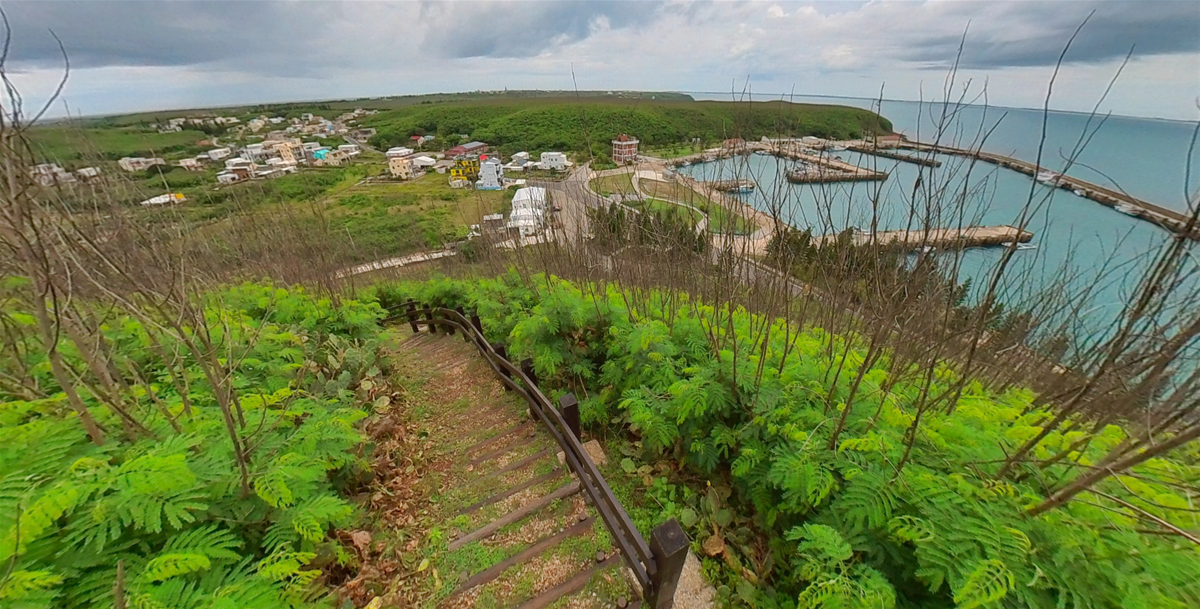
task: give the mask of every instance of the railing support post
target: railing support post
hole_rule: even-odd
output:
[[[578,402],[573,393],[567,393],[559,399],[559,409],[568,427],[577,440],[582,440],[581,435],[580,416]]]
[[[651,575],[652,583],[651,596],[647,599],[650,609],[671,609],[681,573],[688,553],[689,539],[677,521],[673,518],[665,523],[653,529],[651,533],[650,548],[655,560],[656,571]]]
[[[410,298],[405,302],[406,314],[411,329],[414,334],[420,331],[416,321],[417,317],[416,312],[416,302]]]
[[[430,333],[435,334],[437,333],[437,329],[433,322],[434,317],[431,304],[425,307],[429,309],[426,313],[426,319],[429,323],[428,324]]]
[[[500,358],[507,360],[507,356],[506,349],[502,343],[496,342],[498,343],[492,343],[492,348]],[[511,373],[506,369],[502,367],[500,369],[502,374],[506,377],[510,379],[512,378]],[[509,391],[513,390],[505,383],[505,390]]]
[[[473,312],[470,318],[472,324],[480,335],[483,336],[483,330],[480,318],[479,317],[477,311]]]
[[[531,358],[527,358],[521,361],[520,367],[522,372],[530,381],[535,387],[538,383],[536,373],[533,367],[533,361]],[[538,416],[535,413],[532,403],[529,408],[529,414],[530,418],[536,421]]]
[[[463,328],[463,333],[464,342],[471,342],[470,333],[466,328]],[[465,312],[463,306],[459,306],[455,308],[457,313],[465,318]]]

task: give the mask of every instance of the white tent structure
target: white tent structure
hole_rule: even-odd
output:
[[[535,234],[540,230],[544,222],[544,217],[547,204],[547,192],[545,188],[537,187],[526,187],[517,190],[514,194],[508,226],[518,229],[523,237]]]

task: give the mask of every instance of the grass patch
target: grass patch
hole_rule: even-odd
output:
[[[737,235],[749,235],[758,229],[757,223],[742,215],[731,211],[683,184],[653,180],[641,180],[640,184],[643,191],[651,197],[686,203],[692,206],[705,211],[709,217],[708,231],[715,233],[731,233]]]
[[[29,134],[34,150],[38,152],[40,158],[53,162],[67,162],[95,158],[114,161],[127,156],[185,156],[197,154],[204,150],[195,143],[210,137],[201,131],[186,131],[163,133],[135,128],[82,129],[71,127],[39,127],[30,130]]]
[[[643,154],[664,159],[669,159],[693,155],[703,151],[702,147],[689,143],[679,143],[658,148],[645,150]]]
[[[602,177],[591,180],[590,187],[593,191],[603,196],[607,196],[613,194],[634,194],[635,191],[632,184],[631,173],[626,172]]]
[[[657,214],[682,220],[693,226],[703,218],[703,214],[696,210],[659,199],[650,198],[640,202],[626,202],[629,206],[647,213]]]

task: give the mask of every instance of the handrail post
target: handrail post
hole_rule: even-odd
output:
[[[432,307],[431,305],[424,305],[428,309],[426,312],[426,319],[428,322],[429,330],[431,334],[437,334],[437,329],[433,322],[434,317]]]
[[[559,398],[559,409],[569,429],[576,439],[582,441],[579,409],[578,402],[573,393],[568,393]]]
[[[533,367],[533,362],[532,358],[527,358],[522,361],[520,366],[522,374],[524,374],[531,382],[535,387],[538,383],[536,373]],[[529,407],[529,414],[530,418],[536,421],[537,417],[534,411],[534,409],[532,402]]]
[[[472,324],[481,336],[483,336],[483,330],[480,317],[478,315],[477,311],[473,311],[470,319]]]
[[[494,352],[502,359],[507,360],[507,356],[506,349],[502,343],[497,342],[491,345]],[[512,378],[511,373],[505,368],[501,367],[500,370],[503,375],[510,379]],[[505,390],[509,391],[513,390],[505,383]]]
[[[419,333],[420,330],[417,324],[416,303],[411,297],[405,302],[406,312],[406,316],[409,322],[410,327],[413,333]]]
[[[688,554],[689,539],[677,521],[673,518],[665,523],[653,529],[651,533],[650,548],[654,557],[656,569],[651,575],[652,585],[648,602],[650,609],[671,609],[680,576]]]
[[[467,328],[463,328],[463,333],[464,342],[471,342],[470,333]],[[465,312],[463,306],[458,306],[454,309],[459,315],[465,317]]]

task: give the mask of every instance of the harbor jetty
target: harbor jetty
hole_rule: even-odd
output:
[[[798,167],[787,173],[787,179],[793,183],[821,183],[855,181],[867,181],[886,180],[888,176],[887,172],[869,170],[827,155],[815,154],[798,145],[777,144],[764,147],[765,151],[773,155],[799,161]]]
[[[752,191],[755,187],[755,183],[749,179],[732,179],[730,180],[720,180],[704,182],[707,187],[717,191],[723,192],[746,193]]]
[[[993,153],[904,140],[897,145],[906,149],[967,157],[995,164],[1033,177],[1043,184],[1072,191],[1077,195],[1089,199],[1125,214],[1151,222],[1173,232],[1182,234],[1191,239],[1200,240],[1200,230],[1193,229],[1188,232],[1189,216],[1184,213],[1147,202],[1124,193],[1097,185],[1068,175],[1058,174],[1032,163]]]
[[[892,152],[886,149],[874,147],[850,145],[847,149],[854,152],[885,158],[891,159],[923,166],[936,168],[941,166],[942,162],[935,159],[919,157],[917,156]]]
[[[1015,243],[1027,243],[1033,239],[1033,233],[1008,225],[998,226],[975,226],[960,228],[942,228],[938,229],[885,231],[876,232],[873,240],[871,232],[864,231],[856,231],[851,234],[855,245],[866,245],[873,241],[879,245],[899,247],[916,250],[925,247],[941,249],[961,249],[975,247],[1000,246]],[[835,234],[815,237],[814,242],[818,247],[835,241],[841,236]]]

